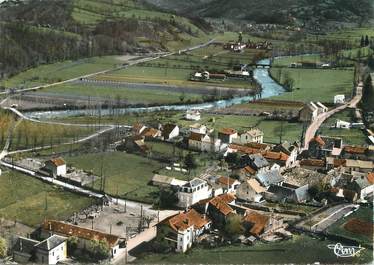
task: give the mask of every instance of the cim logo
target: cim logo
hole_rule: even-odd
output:
[[[364,249],[360,246],[356,247],[357,246],[344,246],[340,243],[336,243],[338,244],[332,245],[333,244],[326,246],[330,249],[332,249],[334,250],[334,254],[338,257],[344,257],[342,258],[352,257],[356,256],[358,253]]]

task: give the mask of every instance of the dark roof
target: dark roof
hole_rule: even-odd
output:
[[[268,190],[270,192],[276,194],[276,195],[286,199],[290,197],[295,196],[295,199],[299,202],[307,200],[308,196],[308,185],[298,187],[284,186],[286,185],[281,186],[277,185],[271,185]]]
[[[46,250],[48,251],[53,249],[57,247],[66,241],[68,239],[65,237],[60,236],[56,235],[54,235],[37,244],[36,247],[40,249]]]
[[[253,155],[249,155],[249,157],[251,160],[254,166],[258,168],[258,169],[261,168],[269,166],[269,162],[260,154],[251,154]]]
[[[271,170],[273,171],[268,171],[260,173],[258,173],[256,177],[261,184],[266,187],[267,187],[272,184],[276,184],[281,182],[285,180],[278,170]]]
[[[194,179],[185,184],[184,187],[188,187],[193,188],[205,183],[207,182],[203,180],[198,178],[194,178]]]
[[[174,124],[167,124],[163,126],[162,135],[165,136],[169,136],[172,131],[178,126]]]
[[[13,251],[17,251],[19,252],[26,253],[30,254],[33,250],[35,246],[36,245],[40,243],[41,242],[31,239],[22,237],[18,237],[18,238],[14,246],[13,247]]]

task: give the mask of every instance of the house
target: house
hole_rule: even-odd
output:
[[[308,192],[309,186],[308,185],[304,185],[299,187],[288,183],[284,183],[281,185],[271,185],[265,194],[265,199],[276,202],[284,202],[301,203],[305,202],[309,199],[309,195]]]
[[[259,172],[256,176],[256,178],[263,187],[267,188],[271,185],[280,185],[283,183],[284,179],[283,177],[278,170],[273,170],[275,171],[271,171]]]
[[[189,149],[197,151],[206,152],[220,152],[222,147],[221,144],[221,140],[219,139],[215,139],[206,134],[194,133],[193,131],[188,138],[188,143]]]
[[[160,138],[162,136],[162,132],[160,130],[153,128],[148,128],[144,129],[140,135],[142,137],[146,140],[152,140],[150,139]]]
[[[162,128],[162,136],[164,140],[170,140],[178,136],[179,136],[180,130],[178,126],[174,124],[165,124]]]
[[[263,172],[268,170],[270,165],[270,164],[267,159],[266,159],[260,154],[253,154],[251,155],[243,156],[242,159],[246,165],[248,165],[257,172]]]
[[[13,247],[13,257],[15,262],[21,263],[25,263],[34,262],[40,264],[56,264],[65,261],[67,258],[67,239],[68,238],[56,235],[53,235],[42,241],[39,241],[27,238],[19,237]]]
[[[44,169],[50,173],[52,177],[57,178],[55,177],[65,176],[67,171],[66,162],[61,158],[55,158],[45,162],[45,164]]]
[[[199,121],[201,119],[201,115],[200,111],[196,110],[187,110],[185,115],[185,119],[191,121]]]
[[[341,156],[347,159],[354,159],[367,160],[371,160],[370,157],[371,157],[370,153],[369,148],[360,146],[345,146],[343,149]]]
[[[319,109],[313,102],[310,102],[304,105],[304,107],[300,110],[299,115],[299,121],[304,122],[312,122],[317,118]]]
[[[245,181],[239,186],[239,187],[236,193],[237,198],[240,200],[250,202],[254,202],[258,203],[262,201],[263,199],[263,195],[262,195],[266,190],[265,188],[261,186],[259,182],[255,179],[249,179]]]
[[[275,145],[272,149],[273,152],[277,152],[280,153],[280,152],[284,153],[289,156],[291,161],[295,162],[297,159],[298,154],[300,150],[300,147],[298,143],[296,142],[292,144],[286,141],[281,144],[279,144]]]
[[[333,126],[337,129],[349,129],[351,128],[351,124],[352,123],[341,120],[337,119],[335,125]]]
[[[334,104],[344,104],[345,102],[345,95],[335,95],[334,98]]]
[[[328,112],[328,108],[320,102],[317,102],[316,105],[318,108],[318,114],[320,114]]]
[[[191,81],[205,81],[210,79],[210,73],[208,71],[205,71],[201,72],[196,72],[191,75]]]
[[[237,138],[238,136],[238,134],[236,130],[231,128],[224,128],[220,130],[219,130],[218,134],[218,138],[224,143],[232,143],[234,138]]]
[[[352,203],[357,201],[358,197],[357,192],[348,189],[338,188],[331,188],[329,192],[329,199],[335,202],[350,202]]]
[[[194,209],[189,210],[175,215],[168,218],[157,224],[157,239],[166,242],[170,246],[177,252],[185,252],[192,247],[192,245],[197,239],[201,235],[206,231],[210,229],[212,223],[210,219],[206,215],[200,214]]]
[[[132,127],[132,131],[133,135],[140,135],[147,127],[144,125],[139,123],[135,123]]]
[[[35,245],[35,255],[36,263],[45,264],[56,264],[63,261],[67,259],[67,239],[68,238],[57,235],[52,235],[52,236]]]
[[[359,172],[368,173],[372,171],[374,167],[374,162],[372,161],[364,161],[360,160],[346,159],[345,162],[345,166],[346,170],[351,171],[349,172],[355,171]]]
[[[300,166],[306,169],[311,170],[320,170],[325,169],[326,165],[324,160],[316,159],[302,159],[300,162]]]
[[[324,136],[315,136],[309,143],[308,151],[310,156],[316,158],[323,158],[329,156],[338,156],[341,154],[343,146],[343,142],[341,138],[336,138]]]
[[[263,140],[264,134],[260,129],[256,128],[253,128],[239,135],[238,136],[238,137],[233,139],[233,143],[241,145],[245,145],[252,142],[259,143],[263,143]]]
[[[237,180],[229,177],[227,177],[222,176],[217,179],[217,183],[223,187],[224,193],[235,193],[238,188],[240,184],[241,183]]]
[[[108,234],[98,231],[89,229],[66,223],[58,221],[52,220],[45,220],[41,228],[41,237],[45,238],[49,237],[53,235],[59,235],[65,237],[78,237],[78,248],[85,249],[90,246],[91,242],[96,240],[101,241],[105,241],[108,245],[110,249],[110,254],[112,258],[116,257],[119,253],[121,248],[126,247],[126,240],[115,235]]]
[[[199,211],[204,214],[208,215],[213,222],[216,227],[223,227],[226,223],[228,218],[231,214],[235,214],[235,210],[229,205],[235,201],[235,196],[229,193],[227,193],[209,199],[200,201],[199,203],[194,206]]]
[[[242,221],[245,232],[247,235],[251,235],[256,237],[257,238],[262,237],[260,236],[264,234],[278,229],[283,226],[283,218],[279,216],[273,216],[261,214],[257,212],[253,211],[247,211],[244,216]]]
[[[185,208],[187,208],[196,203],[200,201],[211,197],[212,191],[207,182],[204,180],[198,178],[194,178],[194,179],[188,182],[184,185],[180,187],[177,193],[178,198],[179,202],[178,203],[178,207]]]
[[[359,196],[360,199],[363,200],[369,196],[372,196],[374,192],[374,173],[370,172],[372,173],[369,173],[365,176],[354,177],[351,183],[347,185],[351,190],[356,191]]]
[[[250,166],[245,166],[245,167],[234,169],[233,170],[233,175],[234,175],[238,176],[240,180],[246,180],[247,178],[251,178],[256,175],[257,171]]]
[[[166,187],[180,187],[186,184],[188,182],[186,181],[185,181],[170,177],[161,175],[155,174],[152,178],[151,182],[153,186]]]
[[[200,123],[196,123],[189,126],[189,128],[190,132],[194,133],[203,134],[207,134],[208,130],[207,132],[207,127],[204,125],[198,124]]]
[[[295,165],[296,160],[296,156],[294,156],[292,157],[282,152],[264,151],[265,152],[261,152],[262,156],[270,163],[272,164],[274,163],[279,165],[279,166],[288,168]]]
[[[24,264],[29,263],[34,260],[35,260],[35,245],[36,245],[40,243],[40,241],[34,240],[29,238],[19,237],[18,237],[15,244],[14,244],[12,248],[13,256],[13,260],[18,263]]]

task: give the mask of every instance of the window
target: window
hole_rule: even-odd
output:
[[[52,250],[52,256],[54,256],[54,252]]]

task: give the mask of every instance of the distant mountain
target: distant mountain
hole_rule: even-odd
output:
[[[285,23],[289,21],[290,17],[294,17],[306,21],[321,21],[332,20],[344,22],[356,22],[373,18],[373,0],[228,0],[193,0],[189,1],[183,0],[143,0],[158,7],[178,12],[189,13],[202,16],[217,18],[223,18],[242,19],[259,22],[281,23]]]

